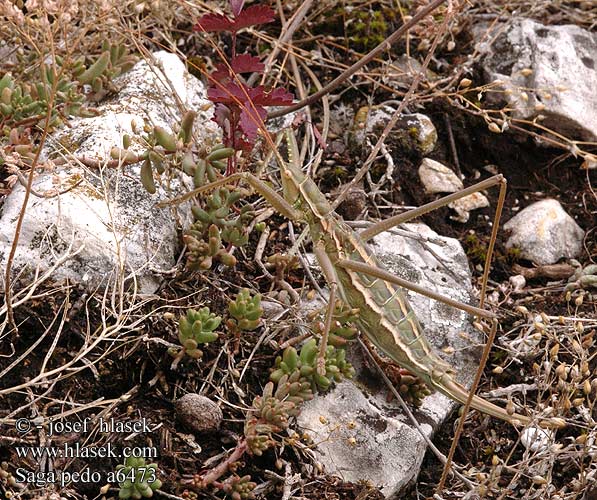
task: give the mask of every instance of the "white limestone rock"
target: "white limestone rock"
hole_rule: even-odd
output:
[[[388,392],[381,378],[364,364],[362,353],[355,347],[349,355],[357,373],[354,379],[338,384],[327,393],[316,397],[302,406],[298,421],[300,428],[311,435],[316,444],[314,451],[317,460],[323,464],[327,472],[349,481],[369,480],[388,497],[393,497],[417,477],[426,448],[426,443],[395,401],[388,402]],[[400,228],[411,230],[415,236],[431,239],[433,243],[425,242],[439,258],[441,262],[416,239],[386,232],[374,238],[371,248],[387,270],[405,279],[462,302],[475,303],[467,259],[459,241],[439,236],[423,224],[405,224]],[[406,292],[430,342],[447,361],[457,369],[459,382],[469,386],[477,369],[481,342],[480,335],[472,327],[466,313],[412,292]],[[432,435],[455,407],[456,403],[437,392],[425,398],[420,408],[413,411],[428,436]]]
[[[574,258],[579,256],[582,250],[582,244],[585,233],[581,227],[566,213],[559,202],[553,199],[547,199],[532,204],[521,211],[504,225],[504,229],[512,232],[506,243],[506,248],[519,247],[522,257],[531,261],[538,265],[554,264],[563,258]]]
[[[541,114],[545,117],[541,124],[575,140],[597,141],[597,93],[594,88],[597,77],[597,35],[574,25],[546,26],[529,19],[518,19],[508,26],[499,25],[496,29],[503,30],[491,45],[485,42],[479,43],[477,48],[485,53],[482,63],[486,77],[491,82],[500,81],[507,93],[498,92],[488,95],[501,99],[505,94],[509,107],[514,110],[514,117],[531,120]]]
[[[30,282],[36,270],[43,274],[64,257],[67,261],[52,272],[51,281],[58,283],[68,280],[89,290],[114,286],[122,277],[140,293],[154,293],[161,281],[160,270],[169,270],[174,264],[179,245],[175,219],[169,209],[156,209],[155,204],[167,196],[161,188],[156,195],[150,195],[142,186],[139,177],[139,165],[118,168],[87,168],[70,158],[66,165],[36,176],[33,185],[34,192],[50,194],[64,193],[53,197],[30,197],[11,272],[24,284]],[[182,61],[175,55],[165,52],[157,52],[152,66],[143,60],[113,82],[121,91],[98,106],[99,116],[73,119],[69,128],[60,129],[49,138],[43,156],[71,158],[75,156],[104,161],[110,160],[110,148],[122,145],[122,135],[127,133],[133,136],[131,121],[135,120],[141,131],[143,124],[160,125],[170,130],[180,119],[183,110],[190,109],[197,111],[196,132],[206,139],[216,136],[216,125],[211,120],[212,111],[203,84],[188,74]],[[6,199],[0,220],[0,267],[4,273],[7,259],[14,236],[14,227],[22,206],[25,189],[18,183]],[[188,218],[189,208],[188,204],[180,210]]]
[[[485,208],[490,206],[490,203],[488,199],[484,194],[478,192],[476,193],[472,193],[449,204],[448,207],[452,209],[456,212],[456,216],[451,216],[451,219],[465,224],[469,220],[471,211],[481,208]]]
[[[449,168],[437,161],[424,157],[418,170],[418,174],[426,192],[431,194],[442,193],[453,193],[462,190],[464,187],[462,180]]]

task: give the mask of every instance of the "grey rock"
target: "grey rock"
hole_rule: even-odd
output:
[[[579,256],[582,250],[582,244],[585,232],[564,210],[559,202],[553,199],[547,199],[532,204],[524,209],[504,225],[504,229],[512,232],[506,243],[507,248],[518,247],[521,252],[521,257],[530,260],[539,265],[553,264],[563,258],[573,258]]]
[[[464,187],[462,180],[449,168],[437,161],[424,157],[418,170],[418,175],[427,193],[433,194],[440,193],[453,193],[462,190]]]
[[[403,148],[417,153],[423,155],[427,155],[433,151],[437,142],[437,131],[430,118],[422,114],[417,113],[415,114],[405,114],[400,117],[392,131],[389,137],[390,142],[395,141]],[[389,105],[383,107],[370,109],[364,127],[356,130],[354,136],[357,144],[365,144],[365,138],[370,134],[377,135],[381,134],[391,117],[394,111]]]
[[[489,207],[490,203],[486,196],[478,191],[477,193],[473,193],[457,200],[449,204],[448,207],[452,209],[456,212],[456,216],[451,216],[452,219],[458,222],[465,223],[469,220],[471,211],[481,208]]]
[[[529,19],[518,19],[508,26],[497,26],[502,32],[491,45],[485,42],[478,44],[478,49],[485,53],[482,63],[486,77],[490,82],[501,81],[506,93],[492,93],[495,97],[506,95],[508,104],[513,110],[513,117],[531,120],[541,114],[545,117],[541,124],[575,140],[593,141],[597,139],[597,94],[594,89],[597,78],[597,35],[574,25],[546,26]]]
[[[154,293],[161,281],[160,271],[172,269],[179,244],[175,222],[169,209],[156,209],[155,203],[168,197],[161,188],[156,195],[149,195],[139,181],[139,164],[120,168],[89,169],[73,160],[63,166],[35,177],[32,188],[37,192],[57,195],[49,198],[32,196],[29,201],[12,268],[13,273],[24,283],[30,281],[37,269],[41,275],[50,269],[53,283],[68,280],[89,290],[114,286],[123,278],[140,293]],[[103,161],[109,160],[111,148],[122,145],[122,134],[134,135],[130,121],[135,120],[140,130],[145,123],[159,125],[169,129],[180,120],[179,100],[186,109],[200,110],[196,122],[196,133],[207,140],[215,135],[216,126],[211,120],[211,110],[203,84],[188,74],[182,61],[175,55],[159,51],[152,66],[143,60],[114,82],[120,90],[117,95],[99,105],[99,116],[73,119],[68,129],[62,129],[50,136],[43,154],[69,158],[70,154]],[[6,200],[0,220],[0,267],[3,273],[14,236],[14,226],[21,210],[25,192],[24,186],[17,184]],[[190,218],[188,203],[181,208],[182,220]],[[59,268],[51,269],[62,259],[66,260]],[[175,180],[172,187],[181,189]]]
[[[351,351],[351,361],[357,370],[356,379],[339,384],[327,393],[316,397],[303,405],[298,421],[302,430],[310,434],[317,445],[314,449],[317,460],[322,463],[328,472],[349,481],[369,480],[388,497],[396,496],[403,488],[417,477],[426,448],[424,439],[404,414],[395,401],[388,402],[388,392],[379,376],[365,364],[358,348]],[[374,238],[370,247],[387,269],[405,279],[465,303],[475,302],[467,259],[459,241],[439,236],[423,224],[405,224],[400,228],[412,231],[414,236],[433,241],[424,243],[416,239],[386,232]],[[472,327],[466,313],[408,291],[407,296],[420,320],[429,341],[439,351],[441,356],[457,368],[459,381],[468,386],[472,380],[478,366],[480,335]],[[425,398],[421,407],[414,412],[426,434],[431,437],[457,404],[437,392]]]
[[[223,419],[223,415],[219,406],[207,397],[194,393],[189,393],[179,398],[175,403],[175,407],[176,415],[180,422],[194,432],[202,432],[217,431],[220,427]]]

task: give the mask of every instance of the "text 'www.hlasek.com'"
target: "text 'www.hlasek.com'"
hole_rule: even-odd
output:
[[[113,464],[116,460],[120,464],[130,457],[144,458],[150,461],[157,458],[157,448],[152,446],[115,445],[112,441],[116,434],[121,434],[120,443],[129,441],[142,434],[152,433],[156,430],[150,426],[150,422],[144,418],[132,421],[118,421],[114,419],[90,418],[74,421],[43,419],[38,418],[30,419],[22,418],[15,421],[15,428],[21,439],[15,443],[14,451],[21,464],[31,464],[30,467],[19,467],[15,469],[13,476],[17,484],[41,487],[48,485],[67,486],[73,483],[92,483],[99,484],[133,482],[144,482],[151,483],[156,480],[156,467],[142,467],[130,468],[114,467],[114,470],[94,470],[94,463],[105,458]],[[73,468],[74,463],[80,464],[83,460],[83,467]]]

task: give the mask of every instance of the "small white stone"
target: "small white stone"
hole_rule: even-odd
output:
[[[564,210],[558,201],[551,199],[547,199],[532,204],[521,211],[504,225],[505,230],[512,231],[506,243],[507,248],[518,247],[521,252],[521,257],[530,260],[539,265],[553,264],[562,258],[575,258],[581,253],[584,231]]]
[[[457,214],[456,216],[452,216],[451,219],[462,223],[468,222],[470,215],[470,211],[491,206],[486,196],[481,193],[477,192],[459,199],[449,204],[449,208],[453,209]]]
[[[521,442],[529,451],[536,452],[540,452],[548,450],[552,442],[553,442],[554,434],[552,430],[534,426],[529,427],[524,429],[521,434]]]
[[[522,275],[521,275],[510,276],[509,281],[515,291],[520,291],[524,288],[526,284],[526,280],[524,276]]]
[[[463,189],[463,183],[453,171],[441,163],[425,157],[422,161],[418,171],[419,177],[427,193],[433,194],[438,193],[453,193]]]

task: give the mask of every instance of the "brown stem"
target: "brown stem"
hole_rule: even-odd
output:
[[[409,21],[404,24],[366,55],[332,81],[317,92],[293,105],[268,113],[268,118],[273,118],[280,117],[314,103],[337,88],[346,80],[379,55],[383,50],[388,49],[407,31],[417,24],[421,20],[447,0],[434,0],[433,2],[413,16]]]
[[[204,488],[216,481],[229,470],[230,465],[240,460],[246,451],[247,449],[247,444],[246,439],[243,438],[237,445],[229,457],[221,462],[215,467],[200,476],[199,488]]]

